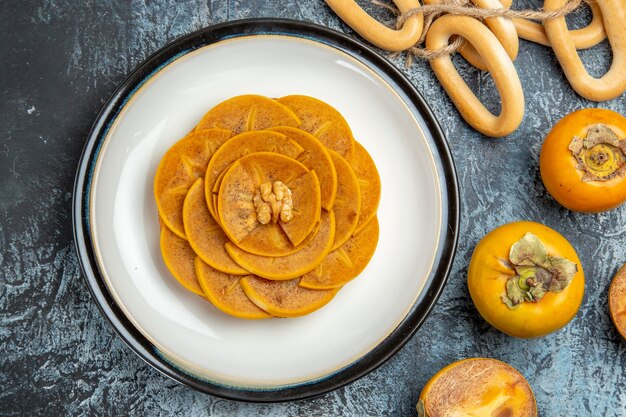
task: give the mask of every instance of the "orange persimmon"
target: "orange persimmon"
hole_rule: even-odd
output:
[[[468,270],[468,286],[471,297],[478,311],[485,320],[501,331],[514,337],[527,338],[543,336],[564,326],[574,317],[582,301],[584,293],[584,275],[581,263],[574,249],[562,235],[547,226],[533,222],[522,221],[506,224],[495,229],[486,235],[475,248]]]
[[[573,211],[592,213],[613,209],[626,201],[626,118],[618,113],[604,109],[583,109],[569,114],[556,123],[546,137],[540,153],[540,171],[542,180],[547,190],[558,203]]]
[[[432,377],[421,392],[417,406],[418,417],[471,416],[492,416],[537,417],[537,408],[535,398],[530,385],[520,373],[508,364],[494,359],[484,358],[471,358],[452,363],[441,370]]]

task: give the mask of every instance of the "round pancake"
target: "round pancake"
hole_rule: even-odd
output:
[[[256,131],[240,134],[234,137],[217,150],[209,162],[206,169],[205,184],[205,193],[207,201],[212,201],[211,193],[212,193],[217,181],[228,166],[240,158],[246,155],[257,152],[273,152],[285,155],[291,158],[295,159],[304,151],[302,147],[295,142],[280,133],[269,131]],[[216,207],[210,205],[209,210],[217,221],[217,216]]]
[[[194,265],[195,253],[187,241],[179,237],[175,234],[167,227],[161,225],[160,245],[162,256],[167,267],[176,280],[185,288],[194,293],[204,297],[204,292],[200,286],[196,275]]]
[[[299,128],[310,133],[316,137],[328,148],[334,150],[351,163],[355,152],[354,145],[354,140],[351,129],[342,115],[334,108],[328,104],[312,97],[301,95],[290,95],[276,100],[290,109],[301,119],[302,123]]]
[[[337,193],[333,210],[335,216],[336,228],[334,242],[331,250],[338,248],[352,236],[357,224],[361,203],[360,188],[356,176],[347,161],[334,151],[330,151],[336,169],[338,181],[338,186]]]
[[[320,198],[319,183],[315,173],[296,161],[283,155],[270,152],[258,152],[245,156],[234,162],[223,177],[218,195],[217,209],[220,223],[227,236],[242,249],[252,253],[267,256],[276,256],[292,247],[298,246],[311,232],[320,218]],[[262,183],[281,181],[291,188],[293,201],[293,219],[285,224],[281,221],[264,225],[258,222],[256,209],[252,201]],[[286,242],[280,231],[282,230],[287,238]]]
[[[271,318],[272,316],[256,305],[247,297],[239,283],[242,277],[223,273],[204,263],[199,257],[195,257],[195,268],[199,283],[207,299],[217,308],[225,313],[238,318],[247,319],[262,319]]]
[[[300,120],[294,112],[275,100],[259,95],[243,95],[234,97],[222,102],[207,112],[195,129],[220,128],[227,129],[237,134],[248,131],[259,130],[282,125],[296,127],[300,126]]]
[[[226,249],[230,256],[241,266],[256,275],[273,280],[285,280],[299,277],[312,270],[320,264],[329,252],[334,239],[335,222],[333,212],[322,211],[320,229],[311,241],[302,247],[302,249],[289,255],[282,257],[268,257],[251,254],[242,250],[232,243],[226,243]]]
[[[188,190],[198,177],[203,177],[210,159],[219,147],[232,137],[232,133],[226,130],[218,129],[210,129],[206,130],[199,130],[191,133],[174,144],[162,158],[156,172],[154,183],[154,193],[159,214],[166,226],[180,237],[186,239],[182,217],[182,209],[185,196]]]
[[[339,289],[329,290],[316,290],[304,288],[298,285],[299,278],[285,281],[273,281],[254,276],[249,276],[241,279],[240,284],[247,297],[256,305],[272,315],[280,317],[294,317],[306,315],[326,305],[337,293]]]
[[[341,287],[359,275],[367,265],[371,259],[375,251],[379,236],[379,225],[376,217],[370,221],[360,234],[351,238],[338,249],[331,252],[318,267],[303,276],[300,285],[307,288],[316,289],[329,289]]]
[[[381,184],[379,175],[376,167],[371,157],[367,151],[360,143],[356,142],[356,151],[354,160],[352,162],[352,167],[359,183],[361,195],[361,206],[357,225],[353,234],[358,235],[364,228],[376,215],[381,195]]]
[[[224,273],[236,275],[246,275],[250,273],[235,263],[225,250],[224,245],[229,241],[226,235],[210,214],[208,210],[204,195],[203,179],[199,177],[189,190],[185,199],[183,207],[183,219],[189,244],[195,253],[205,262],[214,268]]]
[[[268,129],[282,134],[299,144],[305,150],[296,159],[308,168],[315,171],[318,177],[320,184],[322,208],[330,211],[333,206],[337,190],[338,183],[336,170],[329,153],[324,145],[314,136],[300,129],[284,126]]]

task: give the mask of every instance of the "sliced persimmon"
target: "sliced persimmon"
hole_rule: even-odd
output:
[[[315,230],[319,228],[321,211],[317,194],[316,175],[314,171],[310,171],[288,184],[287,184],[292,192],[292,196],[294,203],[294,218],[287,223],[280,222],[276,223],[258,224],[237,246],[253,254],[267,256],[285,256],[299,250],[304,244],[312,239]],[[310,223],[312,219],[317,219],[312,228]]]
[[[626,339],[626,265],[623,265],[615,276],[610,286],[609,293],[609,308],[612,320],[616,328],[621,336]]]
[[[320,265],[308,273],[302,276],[300,285],[307,288],[316,289],[329,289],[341,287],[359,275],[365,268],[373,256],[378,242],[379,234],[379,226],[377,218],[373,218],[359,235],[350,238],[339,248],[329,253]]]
[[[299,144],[305,150],[296,159],[308,168],[315,171],[318,177],[320,184],[322,208],[330,211],[333,206],[337,190],[338,181],[335,166],[327,149],[316,137],[300,129],[286,126],[281,126],[268,129],[282,134]]]
[[[524,377],[516,369],[505,363],[491,358],[471,358],[455,362],[447,366],[434,375],[421,392],[417,406],[418,417],[453,416],[494,416],[537,417],[537,408],[535,399],[532,389]]]
[[[347,161],[331,149],[330,153],[337,172],[338,184],[337,193],[333,210],[335,216],[336,226],[335,239],[331,250],[335,250],[345,243],[352,235],[357,225],[361,203],[360,187],[356,176]]]
[[[359,183],[361,194],[361,205],[358,222],[354,232],[355,235],[360,233],[365,227],[376,215],[380,200],[381,194],[381,182],[375,163],[367,151],[360,143],[356,142],[355,153],[355,157],[352,163],[352,167],[355,173]]]
[[[272,316],[252,302],[245,294],[240,284],[241,276],[231,275],[218,271],[202,261],[199,257],[195,257],[195,270],[200,285],[207,299],[217,308],[225,313],[238,318],[247,319],[262,319],[271,318]]]
[[[278,317],[296,317],[305,315],[317,310],[329,303],[339,290],[313,290],[299,286],[299,278],[285,281],[274,281],[254,276],[248,276],[240,279],[240,284],[246,296],[256,305],[268,313]]]
[[[226,169],[224,169],[219,175],[216,179],[212,191],[215,194],[217,194],[219,190],[219,187],[224,176],[228,170]]]
[[[154,183],[154,193],[160,217],[167,227],[180,237],[186,239],[182,217],[182,209],[184,200],[188,190],[198,177],[204,177],[209,160],[220,146],[232,137],[232,133],[228,130],[218,129],[209,129],[192,132],[174,144],[162,158],[156,172]]]
[[[204,297],[204,292],[200,286],[195,272],[194,261],[196,255],[188,242],[175,234],[167,227],[161,225],[160,245],[162,256],[167,267],[176,280],[185,288],[194,293]]]
[[[207,201],[212,201],[211,194],[219,178],[225,174],[224,170],[235,161],[246,155],[257,152],[273,152],[285,155],[291,158],[295,159],[304,151],[302,147],[292,140],[279,133],[270,131],[255,131],[241,134],[234,137],[217,150],[209,162],[206,169],[205,184],[205,193]],[[209,204],[209,210],[217,221],[217,215],[216,208]]]
[[[254,274],[272,280],[285,280],[299,277],[312,270],[320,264],[329,252],[333,242],[334,237],[335,223],[333,213],[322,210],[321,221],[319,230],[313,238],[299,250],[289,255],[280,257],[269,257],[252,254],[241,249],[232,243],[225,244],[228,253],[240,266]]]
[[[219,221],[230,240],[247,252],[267,256],[276,256],[292,247],[299,245],[311,232],[320,218],[320,196],[319,183],[315,174],[297,161],[280,154],[269,152],[257,152],[243,157],[234,162],[222,179],[218,196],[217,206]],[[276,223],[260,224],[257,219],[257,212],[253,202],[261,184],[281,181],[292,189],[293,208],[294,218],[285,223],[280,220]],[[285,233],[280,233],[281,228]]]
[[[310,171],[305,174],[293,180],[286,183],[292,194],[293,204],[293,213],[294,217],[288,222],[277,222],[281,227],[293,245],[298,246],[306,239],[320,219],[321,213],[321,196],[319,180],[315,171]]]
[[[310,133],[316,137],[328,148],[334,150],[351,163],[354,156],[355,150],[354,140],[351,129],[345,119],[335,108],[324,102],[313,97],[301,95],[290,95],[276,100],[290,109],[303,121],[299,128]]]
[[[256,227],[240,244],[239,247],[262,248],[256,252],[269,252],[267,249],[263,249],[267,244],[267,238],[272,239],[272,247],[270,256],[262,253],[260,255],[273,257],[284,256],[291,254],[301,249],[314,238],[322,222],[318,221],[313,230],[298,246],[293,246],[282,229],[278,224],[271,224]]]
[[[301,121],[295,113],[285,106],[272,99],[258,95],[243,95],[234,97],[222,102],[208,111],[195,129],[221,128],[230,130],[237,134],[248,131],[265,129],[270,127],[283,125],[297,127],[300,125]]]
[[[209,213],[204,195],[203,179],[199,178],[188,191],[183,207],[183,219],[189,244],[197,255],[205,262],[214,268],[227,274],[240,275],[245,275],[250,273],[235,263],[225,250],[224,246],[229,240],[221,228]]]

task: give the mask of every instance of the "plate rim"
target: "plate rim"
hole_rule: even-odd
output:
[[[231,400],[251,402],[282,402],[312,398],[342,387],[364,376],[379,367],[397,353],[415,334],[435,305],[447,281],[455,256],[458,238],[460,215],[460,202],[457,173],[452,155],[444,134],[431,109],[412,83],[390,62],[364,43],[336,30],[309,22],[278,18],[253,18],[231,21],[209,26],[177,38],[155,52],[133,69],[118,86],[101,109],[92,126],[80,156],[73,187],[72,216],[74,243],[83,277],[98,308],[125,344],[146,363],[167,377],[197,390]],[[190,375],[167,360],[134,326],[115,302],[100,273],[92,242],[89,221],[89,197],[95,163],[107,131],[134,92],[154,73],[184,53],[228,39],[257,35],[280,35],[303,38],[336,48],[356,58],[363,57],[401,88],[402,92],[419,111],[432,138],[433,158],[438,162],[444,175],[439,175],[440,187],[446,185],[442,196],[442,230],[447,231],[440,239],[441,248],[437,252],[422,293],[399,324],[382,342],[351,364],[320,379],[278,388],[247,388],[227,386]]]

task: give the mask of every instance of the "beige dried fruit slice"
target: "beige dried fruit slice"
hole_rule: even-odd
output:
[[[296,317],[305,315],[317,310],[329,303],[339,290],[315,290],[304,288],[298,285],[299,278],[285,281],[274,281],[254,276],[249,276],[241,279],[240,284],[247,297],[256,305],[268,313],[278,317]]]
[[[339,248],[329,253],[320,265],[313,270],[303,276],[300,285],[307,288],[316,289],[329,289],[341,287],[356,277],[365,269],[375,252],[379,236],[379,226],[377,218],[373,218],[359,235],[352,237]]]
[[[318,177],[320,184],[322,208],[330,211],[333,206],[337,190],[338,181],[335,166],[327,149],[316,137],[300,129],[284,126],[268,129],[282,134],[300,145],[305,150],[296,159],[308,168],[315,171]]]
[[[195,268],[199,283],[207,299],[217,308],[225,313],[238,318],[247,319],[262,319],[271,318],[272,316],[252,302],[245,294],[240,284],[241,276],[230,275],[219,271],[206,264],[199,257],[195,257]]]
[[[296,114],[285,106],[272,99],[258,95],[243,95],[234,97],[222,102],[208,111],[195,129],[221,128],[230,130],[237,134],[248,131],[259,130],[281,125],[297,127],[302,123]]]
[[[334,216],[332,212],[328,212],[324,210],[321,216],[321,222],[319,230],[312,240],[310,241],[299,250],[289,255],[281,257],[271,257],[255,255],[244,251],[231,243],[226,243],[226,249],[230,256],[241,266],[256,275],[273,280],[285,280],[299,277],[312,270],[320,264],[329,252],[333,242],[335,226]]]
[[[371,157],[367,151],[360,143],[356,142],[355,153],[355,157],[352,163],[352,167],[355,173],[359,183],[361,194],[361,205],[358,222],[354,232],[355,235],[359,234],[365,227],[376,215],[380,200],[381,194],[381,181],[376,167]]]
[[[243,157],[234,162],[222,179],[217,202],[219,221],[230,240],[244,250],[254,254],[269,256],[277,256],[300,244],[311,232],[320,219],[320,196],[319,183],[315,174],[297,161],[280,154],[269,152],[257,152]],[[281,181],[289,186],[292,192],[294,218],[285,224],[281,220],[277,223],[260,224],[257,218],[257,212],[253,200],[262,183]]]
[[[216,183],[227,167],[240,158],[246,155],[257,152],[273,152],[285,155],[291,158],[295,159],[304,151],[302,147],[292,140],[279,133],[270,131],[255,131],[237,135],[227,142],[217,150],[209,162],[206,169],[205,184],[205,193],[207,201],[212,201],[212,193]],[[209,210],[216,220],[217,218],[216,207],[210,205]]]
[[[174,144],[162,158],[156,172],[154,183],[154,193],[159,214],[166,226],[181,238],[186,238],[182,217],[182,209],[184,200],[188,190],[198,177],[203,177],[210,159],[219,147],[232,137],[232,133],[226,130],[218,129],[196,130]]]
[[[338,186],[337,193],[333,210],[335,216],[336,226],[335,239],[331,250],[335,250],[345,243],[352,235],[357,225],[361,203],[360,187],[356,176],[347,161],[338,154],[331,150],[330,152],[336,169],[338,181]]]
[[[209,213],[204,196],[203,178],[199,178],[192,186],[187,194],[183,207],[183,219],[189,244],[197,255],[205,262],[214,268],[227,274],[240,275],[246,275],[250,273],[235,263],[225,250],[224,246],[229,240],[221,228]]]
[[[299,95],[290,95],[276,100],[289,108],[301,119],[302,123],[299,128],[310,133],[319,139],[326,147],[335,151],[351,163],[355,152],[354,139],[350,127],[342,115],[334,108],[325,102],[309,96]]]
[[[176,280],[185,288],[194,293],[204,297],[204,292],[200,286],[196,275],[194,265],[195,253],[187,241],[174,234],[168,227],[161,226],[160,246],[163,259],[167,267]]]

